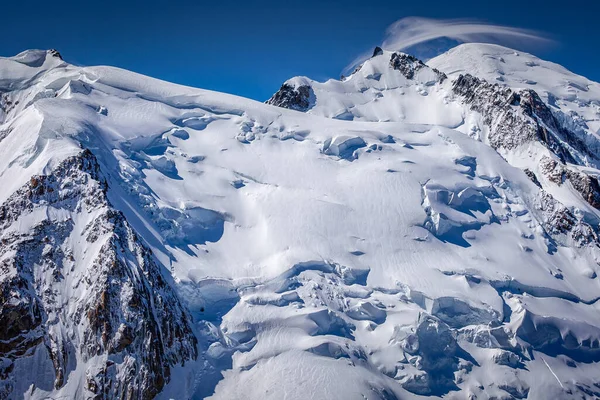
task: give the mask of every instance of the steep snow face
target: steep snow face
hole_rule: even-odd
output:
[[[580,207],[567,206],[549,192],[549,176],[567,176],[580,166],[567,165],[536,137],[526,143],[548,156],[546,176],[514,167],[481,137],[465,134],[465,125],[499,112],[482,103],[477,111],[449,78],[406,54],[379,52],[349,78],[320,84],[302,77],[293,79],[271,102],[284,107],[301,103],[300,112],[224,94],[178,86],[111,67],[76,67],[34,52],[45,62],[0,59],[0,77],[5,76],[0,144],[1,293],[0,318],[15,326],[15,316],[27,316],[19,329],[0,330],[0,373],[4,397],[109,396],[179,398],[408,398],[421,396],[565,398],[598,393],[600,335],[597,224],[590,217],[596,210],[580,193],[594,186],[585,184],[569,199]],[[534,118],[509,103],[500,112],[518,111],[524,120],[512,118],[515,136]]]

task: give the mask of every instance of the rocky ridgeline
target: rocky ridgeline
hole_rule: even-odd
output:
[[[276,106],[290,109],[298,111],[307,111],[310,107],[310,101],[312,90],[309,85],[303,85],[296,87],[286,83],[284,83],[281,87],[266,103]]]
[[[531,90],[524,90],[518,93],[506,87],[496,84],[492,84],[468,74],[459,76],[453,83],[452,90],[468,104],[472,110],[481,114],[486,125],[490,127],[488,139],[491,146],[497,149],[512,150],[526,143],[538,140],[542,142],[547,146],[562,160],[571,160],[575,158],[561,146],[555,131],[548,130],[548,126],[555,126],[556,122],[550,112],[535,92]]]
[[[93,360],[84,372],[84,382],[76,383],[86,390],[85,398],[149,399],[154,397],[170,379],[170,368],[197,357],[196,339],[192,332],[190,317],[180,302],[161,266],[126,221],[122,214],[112,208],[106,197],[107,186],[94,156],[88,150],[65,160],[49,175],[35,176],[0,206],[0,227],[2,231],[0,253],[0,398],[7,399],[43,382],[25,382],[21,379],[7,379],[17,371],[26,368],[42,373],[54,369],[54,390],[66,384],[67,376],[89,360]],[[24,233],[17,227],[29,223],[34,225]]]
[[[569,163],[584,166],[597,165],[598,160],[597,155],[591,153],[579,137],[562,126],[549,108],[533,90],[522,90],[517,92],[497,84],[492,84],[467,74],[459,76],[453,83],[453,91],[463,99],[473,111],[481,113],[484,122],[489,128],[488,138],[490,145],[496,149],[513,150],[527,143],[537,141],[543,144],[555,155],[556,159],[545,156],[540,163],[540,171],[553,182],[560,185],[567,181],[576,189],[589,204],[596,208],[600,208],[600,185],[596,177],[575,170],[566,164]]]
[[[407,79],[412,79],[415,77],[415,73],[425,68],[430,68],[420,60],[413,56],[400,52],[396,52],[391,55],[390,62],[390,67],[401,72]],[[437,76],[437,81],[441,83],[448,77],[445,74],[434,68],[431,69]]]
[[[542,142],[546,146],[563,162],[568,162],[581,165],[594,165],[598,160],[598,156],[590,152],[579,136],[565,128],[535,91],[529,89],[516,92],[509,88],[496,84],[492,84],[468,74],[459,76],[453,83],[453,92],[459,95],[469,105],[472,110],[482,114],[485,124],[491,127],[489,139],[491,145],[497,149],[501,148],[511,150],[525,143],[536,140]]]
[[[48,50],[48,52],[51,56],[57,58],[61,60],[63,60],[62,56],[58,50],[54,49],[52,49]]]

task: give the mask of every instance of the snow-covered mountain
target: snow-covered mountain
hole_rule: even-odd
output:
[[[463,398],[597,398],[600,394],[599,183],[600,85],[531,55],[492,45],[464,44],[424,64],[410,55],[377,50],[350,77],[319,83],[304,77],[292,78],[265,104],[226,94],[179,86],[111,67],[76,67],[65,62],[56,51],[27,51],[0,63],[0,398],[215,398],[382,399],[434,397]]]

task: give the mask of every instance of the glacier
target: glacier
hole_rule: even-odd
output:
[[[318,82],[302,76],[287,80],[266,104],[228,94],[181,86],[112,67],[80,67],[65,62],[57,51],[29,50],[0,62],[0,399],[28,398],[397,399],[414,398],[499,399],[596,398],[600,396],[599,169],[600,85],[534,56],[495,45],[464,43],[425,63],[409,55],[379,49],[347,78]]]

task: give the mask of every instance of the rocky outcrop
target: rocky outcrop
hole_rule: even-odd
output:
[[[429,68],[420,60],[413,56],[403,53],[397,52],[393,53],[390,59],[390,67],[400,72],[408,79],[413,79],[417,72],[424,68]],[[437,76],[437,81],[442,82],[448,77],[443,73],[434,68],[432,70]]]
[[[191,328],[191,319],[178,298],[164,269],[119,212],[112,208],[106,196],[107,186],[94,156],[87,150],[76,156],[67,158],[49,175],[35,176],[0,206],[0,229],[3,233],[0,250],[0,374],[4,383],[0,385],[0,398],[18,397],[12,382],[18,382],[20,390],[39,383],[8,379],[16,367],[43,371],[45,359],[54,371],[54,390],[65,385],[71,371],[82,368],[85,381],[79,384],[85,391],[85,398],[149,399],[157,395],[170,379],[171,368],[197,357],[196,340]],[[28,223],[33,226],[24,233],[18,227]],[[86,252],[76,245],[84,241]]]
[[[459,76],[453,83],[453,92],[462,97],[463,101],[469,105],[472,110],[482,114],[484,122],[490,129],[488,138],[490,145],[496,149],[502,148],[510,150],[530,141],[541,139],[541,135],[536,124],[531,120],[511,107],[519,105],[519,99],[511,89],[495,84],[493,85],[468,74]]]
[[[472,110],[481,114],[484,122],[489,128],[488,141],[494,149],[513,150],[527,143],[538,141],[548,148],[556,157],[556,159],[545,156],[540,160],[540,171],[552,182],[559,185],[568,182],[592,206],[600,209],[600,185],[597,178],[569,167],[567,163],[578,165],[593,165],[597,159],[597,155],[591,153],[577,135],[565,129],[534,90],[522,90],[518,92],[498,84],[492,84],[467,74],[459,76],[453,83],[453,90]],[[537,186],[543,187],[533,172],[528,170],[524,171]]]
[[[600,185],[597,178],[575,169],[549,157],[545,156],[540,160],[540,169],[544,175],[552,182],[560,186],[568,182],[589,204],[600,210]]]
[[[575,135],[563,128],[547,106],[534,90],[523,90],[516,92],[509,88],[497,84],[492,84],[468,74],[459,76],[453,83],[453,92],[458,95],[470,106],[471,110],[478,112],[482,115],[484,123],[490,128],[488,139],[491,146],[497,149],[512,150],[528,142],[539,141],[547,147],[563,161],[581,164],[588,158],[595,158]]]
[[[529,169],[525,168],[524,171],[527,176],[534,184],[540,188],[542,188],[542,186],[534,172]]]
[[[59,52],[58,50],[54,49],[50,49],[48,52],[51,56],[57,58],[61,60],[63,60],[62,56]]]
[[[290,109],[298,111],[306,111],[310,108],[311,102],[310,100],[313,95],[311,86],[306,85],[302,85],[295,87],[285,82],[281,87],[266,103],[276,106]]]
[[[578,171],[575,171],[571,169],[566,169],[565,172],[566,179],[570,182],[574,189],[577,190],[586,201],[595,208],[600,209],[600,185],[597,178]]]
[[[594,228],[579,217],[575,216],[569,209],[559,202],[551,195],[542,189],[536,205],[536,207],[543,212],[544,219],[542,225],[545,231],[555,240],[564,242],[565,238],[573,242],[578,248],[589,244],[598,244],[598,237]]]
[[[9,94],[0,92],[0,122],[4,121],[6,116],[19,104],[19,100],[13,100]]]

